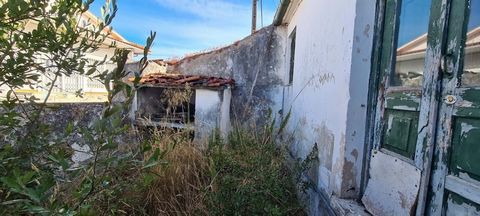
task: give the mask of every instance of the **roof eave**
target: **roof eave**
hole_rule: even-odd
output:
[[[109,35],[108,36],[109,39],[125,44],[130,47],[131,47],[135,54],[142,54],[144,49],[145,48],[141,45],[131,42],[126,39],[120,34],[114,30],[110,27],[107,27],[106,30]],[[94,24],[98,24],[100,21],[98,17],[91,12],[87,10],[81,15],[84,15],[88,17]]]
[[[283,20],[286,14],[288,7],[290,6],[291,0],[281,0],[281,2],[278,8],[277,9],[274,19],[273,24],[276,26],[282,25],[283,24]]]

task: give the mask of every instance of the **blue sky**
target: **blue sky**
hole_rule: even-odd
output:
[[[400,17],[400,25],[398,43],[398,48],[426,33],[428,29],[429,17],[430,8],[431,4],[431,0],[402,0],[402,7]]]
[[[114,20],[113,25],[114,29],[128,40],[143,45],[150,31],[156,31],[157,35],[150,59],[163,58],[181,57],[186,54],[205,50],[227,45],[250,34],[251,22],[251,0],[118,0],[118,13]],[[263,0],[263,22],[265,26],[271,24],[278,4],[280,0]],[[104,4],[105,0],[96,0],[94,3],[89,10],[98,16],[100,15],[100,6]],[[260,12],[258,18],[258,27],[261,27]]]
[[[400,19],[400,26],[399,33],[398,46],[400,47],[413,40],[426,33],[428,29],[430,8],[432,0],[402,0],[402,9]],[[469,24],[469,30],[480,26],[480,0],[472,0],[471,9],[470,19]]]
[[[480,0],[472,0],[471,3],[471,9],[469,21],[469,30],[470,30],[479,26],[480,26]]]

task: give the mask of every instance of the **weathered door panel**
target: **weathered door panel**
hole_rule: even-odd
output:
[[[480,119],[475,119],[467,117],[456,117],[454,121],[453,132],[452,146],[450,150],[451,157],[449,163],[449,174],[459,177],[463,175],[463,178],[470,179],[476,181],[480,181],[480,133]]]
[[[463,87],[465,88],[458,88],[457,91],[457,98],[456,96],[457,101],[455,104],[454,115],[457,116],[469,117],[480,118],[480,87],[473,87],[467,88]]]
[[[478,215],[478,213],[480,209],[480,205],[454,193],[447,193],[446,196],[446,215],[460,215],[464,216],[473,215]]]
[[[403,156],[407,158],[412,158],[415,152],[415,145],[417,137],[418,123],[418,112],[412,111],[399,110],[391,109],[386,109],[385,113],[387,125],[383,141],[383,148],[396,153]]]
[[[417,135],[419,115],[420,99],[421,93],[419,89],[407,89],[409,88],[395,91],[387,91],[386,95],[384,115],[384,121],[386,122],[383,133],[383,137],[381,147],[382,148],[400,155],[408,159],[412,160],[414,156],[417,139]]]
[[[423,44],[427,44],[427,37],[431,0],[387,0],[385,6],[385,20],[383,29],[384,33],[383,38],[383,46],[381,56],[380,69],[382,82],[380,89],[384,89],[380,95],[381,107],[376,111],[380,113],[381,120],[376,132],[380,134],[375,142],[375,149],[390,153],[394,156],[399,156],[404,160],[412,162],[414,157],[418,125],[420,103],[421,99],[421,86],[425,67],[424,63],[425,55]]]
[[[480,0],[385,0],[384,7],[382,45],[379,53],[379,78],[373,142],[373,150],[369,174],[374,177],[383,166],[377,166],[379,162],[374,157],[381,154],[385,164],[391,164],[393,169],[398,159],[404,161],[403,167],[411,166],[422,172],[419,186],[413,181],[404,181],[401,187],[382,195],[381,212],[415,212],[414,204],[401,211],[393,208],[406,208],[395,204],[399,198],[393,195],[397,190],[414,191],[419,188],[419,195],[411,192],[409,198],[418,199],[416,214],[422,215],[480,215]],[[363,199],[368,210],[378,210],[378,206],[368,206],[378,200],[378,193],[387,184],[396,184],[385,179],[378,178],[368,183]],[[428,33],[407,39],[409,35],[427,30],[421,25],[425,17],[430,19]],[[430,11],[420,11],[430,4]],[[408,4],[415,6],[409,9]],[[400,176],[399,180],[406,180]]]
[[[366,192],[362,200],[369,211],[375,215],[410,215],[416,202],[418,188],[420,177],[420,170],[412,166],[408,163],[402,160],[393,158],[394,157],[378,151],[372,154],[370,179],[369,184],[375,185],[377,187],[370,187]],[[404,185],[413,184],[415,187],[405,188]],[[401,202],[388,202],[391,200],[397,200]]]
[[[480,0],[455,0],[450,3],[451,8],[448,26],[448,37],[446,43],[443,71],[442,89],[437,130],[435,153],[433,163],[433,171],[430,184],[429,203],[427,211],[430,215],[480,215],[480,87],[480,56],[480,4]]]

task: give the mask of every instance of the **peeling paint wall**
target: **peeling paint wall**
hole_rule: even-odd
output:
[[[322,190],[343,198],[358,198],[362,168],[365,130],[366,106],[370,68],[370,64],[375,8],[375,1],[321,1],[303,0],[289,22],[287,36],[296,28],[296,45],[293,84],[285,89],[285,109],[292,108],[292,116],[289,126],[293,143],[291,150],[295,156],[304,157],[308,154],[314,144],[318,144],[319,164],[318,178],[315,183]]]
[[[296,45],[293,84],[285,88],[284,110],[291,109],[292,113],[291,120],[288,126],[292,144],[290,149],[294,156],[302,158],[309,154],[313,146],[317,143],[319,160],[318,175],[308,176],[314,181],[318,191],[327,197],[352,198],[359,199],[362,174],[365,143],[366,109],[371,60],[376,1],[349,1],[305,0],[301,2],[291,20],[286,20],[288,24],[287,36],[296,28]],[[321,208],[310,204],[310,215],[322,214]],[[289,71],[285,71],[286,78]],[[287,47],[286,53],[290,53]]]
[[[178,73],[192,75],[204,75],[228,78],[233,78],[236,82],[235,87],[232,91],[232,103],[231,108],[233,121],[256,123],[261,123],[265,121],[269,108],[275,113],[278,113],[281,109],[284,75],[284,50],[285,31],[283,27],[279,27],[269,26],[262,29],[254,34],[231,45],[220,49],[182,59],[167,69],[169,73]],[[255,121],[245,121],[247,120],[257,120]]]
[[[351,3],[344,1],[339,1],[334,4],[329,1],[316,1],[308,0],[301,3],[288,25],[288,35],[296,28],[296,45],[293,84],[285,88],[285,109],[292,108],[292,116],[288,126],[293,138],[291,149],[293,156],[303,158],[309,154],[314,144],[318,144],[320,165],[317,169],[319,173],[318,178],[312,180],[320,190],[328,194],[339,193],[341,189],[341,176],[343,163],[344,139],[347,118],[346,118],[348,99],[349,72],[351,63],[353,32],[354,8]]]
[[[374,29],[376,6],[376,1],[366,1],[358,0],[356,3],[356,10],[353,47],[350,72],[349,97],[345,138],[345,167],[342,178],[342,192],[341,197],[358,198],[361,186],[364,158],[365,153],[368,149],[365,142],[366,124],[367,102],[369,86],[369,81],[371,70],[371,63]]]

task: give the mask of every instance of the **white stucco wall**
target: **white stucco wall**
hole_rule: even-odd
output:
[[[219,126],[218,126],[221,133],[222,137],[226,138],[231,129],[230,112],[230,108],[232,97],[231,87],[224,89],[220,94],[222,94],[221,99],[219,122]]]
[[[206,144],[213,133],[218,131],[223,138],[227,136],[230,129],[230,113],[231,91],[230,87],[225,89],[221,90],[196,89],[195,92],[195,141],[198,145],[203,146]]]
[[[296,27],[296,46],[293,85],[285,87],[284,110],[288,111],[291,107],[292,113],[288,128],[293,137],[291,149],[294,155],[302,158],[309,154],[315,143],[318,145],[319,165],[316,175],[310,175],[311,180],[317,183],[318,189],[329,194],[334,194],[340,197],[356,198],[359,192],[365,131],[366,107],[370,69],[371,52],[375,11],[375,1],[329,0],[303,0],[293,16],[288,22],[288,36]],[[285,59],[289,61],[289,52],[287,47]],[[288,83],[288,70],[285,70],[285,76]]]

